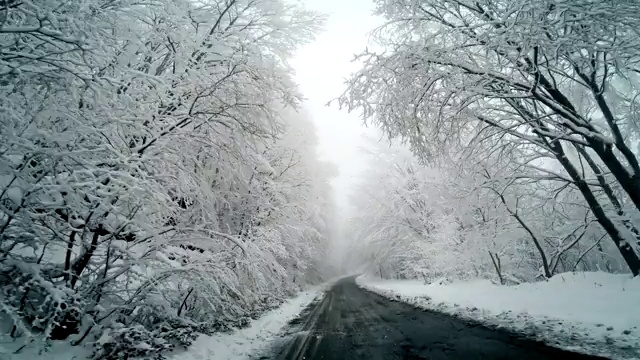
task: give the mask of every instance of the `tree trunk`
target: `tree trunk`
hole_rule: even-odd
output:
[[[534,116],[517,103],[509,102],[526,120],[531,121],[532,130],[538,137],[553,153],[556,158],[567,172],[583,196],[598,221],[610,237],[620,252],[626,263],[634,276],[638,276],[640,272],[640,260],[631,246],[620,233],[616,226],[606,213],[591,190],[588,184],[568,158],[558,138],[549,138],[546,134],[550,133],[548,127]],[[640,204],[640,191],[633,191],[640,188],[640,181],[635,185],[628,172],[615,156],[610,145],[605,145],[600,139],[584,137],[588,143],[598,145],[592,148],[601,158],[635,203]],[[565,108],[574,109],[570,103]],[[634,193],[638,196],[635,200],[631,197]]]
[[[562,146],[557,139],[550,142],[543,138],[542,140],[548,143],[553,150],[557,159],[562,165],[573,180],[585,199],[590,208],[598,221],[610,237],[620,252],[626,263],[634,276],[640,275],[640,260],[631,246],[620,233],[611,219],[609,218],[586,182],[575,167],[567,157]]]
[[[552,109],[555,114],[561,117],[579,127],[586,127],[591,132],[598,134],[598,135],[582,135],[585,140],[615,177],[640,212],[640,178],[636,173],[630,174],[626,167],[618,158],[613,151],[613,145],[605,142],[598,136],[601,133],[588,122],[578,123],[574,120],[582,118],[578,113],[576,109],[566,96],[545,78],[536,66],[535,70],[532,74],[536,79],[541,87],[551,96],[552,100],[540,95],[534,88],[533,95],[538,101]],[[638,168],[637,160],[621,139],[616,145],[625,155],[634,169]],[[609,123],[612,119],[606,116],[613,116],[604,109],[603,112]],[[603,106],[601,102],[604,98],[600,98],[598,105]],[[538,124],[545,128],[547,127],[543,124]],[[613,130],[617,129],[614,124]],[[598,95],[595,100],[599,100]]]
[[[540,242],[537,237],[529,227],[520,216],[517,211],[517,207],[514,211],[510,209],[503,195],[495,190],[491,189],[499,196],[501,201],[504,205],[509,214],[516,219],[521,226],[530,236],[540,256],[542,263],[545,278],[549,278],[552,276],[549,265],[548,260]]]
[[[501,264],[500,259],[497,253],[495,255],[490,251],[488,252],[490,256],[495,269],[499,279],[501,285],[504,285],[504,280],[501,271]]]
[[[606,181],[599,166],[595,162],[588,153],[582,146],[577,145],[576,148],[578,152],[586,161],[596,176],[599,183],[602,187],[605,193],[616,210],[619,217],[621,218],[624,225],[631,233],[633,233],[636,239],[636,243],[640,245],[640,233],[636,227],[634,226],[626,215],[621,204],[610,185]]]
[[[640,180],[637,176],[631,175],[624,165],[622,164],[613,151],[613,145],[607,144],[595,139],[587,139],[593,150],[600,158],[604,164],[608,168],[632,201],[637,209],[640,211]]]

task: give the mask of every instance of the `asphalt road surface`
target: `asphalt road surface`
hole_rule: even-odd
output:
[[[321,300],[309,306],[302,315],[291,324],[290,334],[277,346],[272,355],[263,357],[263,359],[290,360],[344,360],[365,359],[369,360],[422,359],[436,360],[446,359],[593,359],[597,358],[559,350],[505,331],[492,329],[442,314],[418,309],[403,303],[392,301],[358,287],[352,278],[346,278],[335,284]]]

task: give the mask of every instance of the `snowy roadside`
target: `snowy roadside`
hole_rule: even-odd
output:
[[[0,339],[0,360],[25,360],[44,359],[67,360],[85,360],[91,357],[91,347],[79,346],[73,347],[67,342],[59,341],[55,341],[48,347],[46,352],[43,352],[42,349],[28,346],[23,348],[24,343],[19,341],[15,341],[7,336],[2,336]]]
[[[311,288],[286,301],[279,307],[265,313],[259,318],[251,322],[249,327],[236,330],[231,333],[217,333],[210,336],[201,334],[188,349],[174,351],[168,354],[164,354],[168,360],[231,360],[250,359],[252,355],[258,354],[268,348],[286,325],[300,314],[313,300],[319,296],[328,284]],[[47,352],[41,353],[37,349],[29,347],[17,354],[13,353],[23,345],[8,339],[0,338],[0,360],[32,360],[49,356],[58,360],[79,360],[89,358],[92,350],[88,347],[72,347],[67,342],[55,341]]]
[[[200,335],[188,349],[174,352],[167,356],[168,360],[244,360],[267,350],[288,323],[299,315],[302,311],[306,307],[323,292],[325,286],[318,286],[301,293],[285,302],[279,307],[267,312],[257,319],[251,322],[247,328],[239,329],[231,333],[218,333],[210,336],[206,335]]]
[[[430,284],[409,280],[384,280],[363,276],[357,278],[356,283],[361,287],[392,299],[402,301],[423,309],[439,311],[492,326],[510,329],[555,346],[575,351],[619,359],[640,359],[640,312],[637,307],[640,296],[640,279],[635,279],[628,275],[619,275],[597,272],[587,273],[568,273],[557,275],[545,282],[506,286],[496,285],[487,280],[464,281],[449,283],[441,281]]]

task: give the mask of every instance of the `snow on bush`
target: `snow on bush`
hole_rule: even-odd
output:
[[[268,355],[269,348],[281,333],[284,327],[301,313],[303,309],[321,294],[321,287],[316,287],[298,294],[278,307],[265,313],[250,323],[248,327],[227,332],[210,335],[201,335],[190,349],[186,351],[177,351],[168,356],[169,360],[213,359],[236,360],[243,360],[264,354]]]

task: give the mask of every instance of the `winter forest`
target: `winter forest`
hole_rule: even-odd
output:
[[[390,0],[377,2],[377,12],[388,21],[373,33],[384,51],[360,53],[363,68],[350,78],[347,91],[339,100],[342,106],[362,113],[366,122],[380,128],[389,138],[402,140],[373,154],[373,166],[355,199],[358,210],[351,229],[366,263],[375,264],[381,277],[495,277],[502,283],[533,281],[567,271],[595,271],[640,273],[640,167],[638,159],[640,152],[640,42],[638,36],[640,4],[632,1],[553,0],[537,1]]]
[[[371,31],[372,48],[353,50],[358,67],[328,105],[356,115],[381,134],[363,150],[367,167],[351,191],[349,217],[337,216],[331,181],[338,170],[317,154],[317,133],[290,64],[296,51],[322,32],[325,15],[307,8],[302,0],[0,0],[0,338],[14,354],[32,347],[44,353],[57,342],[90,349],[93,359],[161,358],[165,352],[190,345],[200,334],[212,334],[243,326],[301,290],[342,273],[365,272],[387,279],[489,279],[503,286],[544,281],[557,274],[578,271],[640,274],[640,6],[632,0],[375,0],[375,13],[384,23]]]
[[[0,318],[6,334],[26,341],[24,345],[45,347],[53,340],[67,340],[73,345],[96,342],[95,358],[123,358],[123,354],[146,355],[190,343],[196,334],[223,330],[274,306],[308,282],[316,281],[325,241],[329,202],[327,180],[333,168],[316,160],[314,130],[305,113],[295,111],[301,97],[291,80],[287,59],[297,46],[311,39],[322,18],[294,4],[268,0],[168,1],[90,0],[58,1],[9,0],[0,2],[0,267]]]

